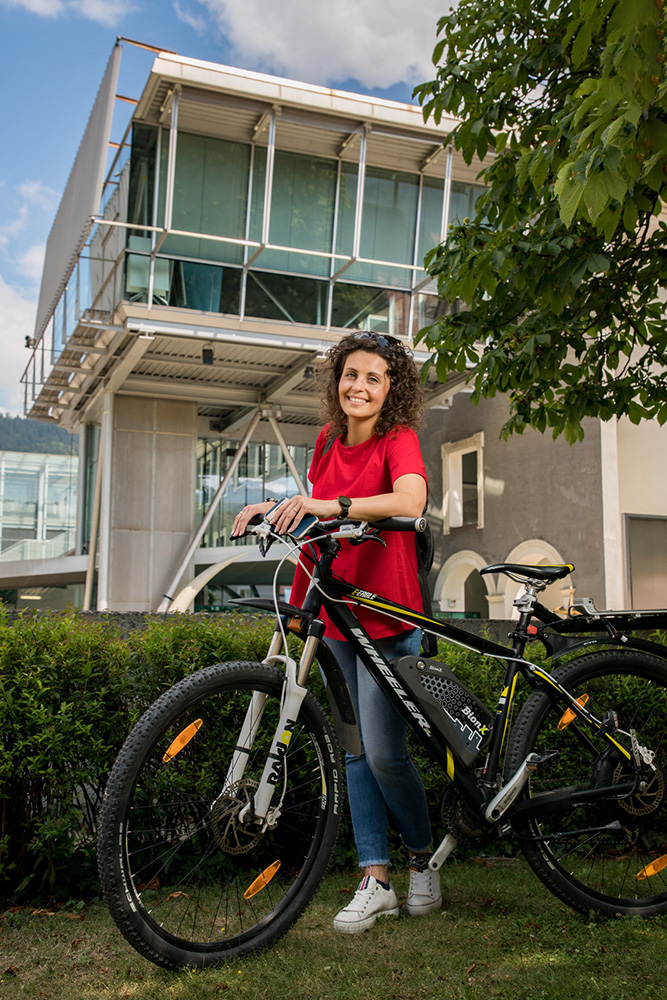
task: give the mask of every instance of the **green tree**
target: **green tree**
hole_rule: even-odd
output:
[[[447,113],[461,120],[447,136],[468,162],[494,154],[480,174],[488,189],[477,203],[475,218],[450,228],[446,242],[427,255],[428,271],[438,278],[440,295],[462,307],[419,334],[429,348],[439,377],[468,368],[475,401],[502,391],[510,398],[510,417],[503,430],[506,435],[529,426],[574,440],[583,437],[582,417],[628,416],[634,423],[648,417],[667,422],[667,331],[662,294],[667,282],[667,226],[661,213],[667,200],[667,101],[665,0],[519,0],[460,0],[456,9],[439,21],[439,41],[433,55],[437,78],[416,88],[425,116],[439,122]]]

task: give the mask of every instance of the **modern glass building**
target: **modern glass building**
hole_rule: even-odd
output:
[[[0,560],[5,561],[26,558],[58,557],[74,550],[76,521],[78,468],[76,458],[68,455],[41,454],[3,451],[0,455]]]
[[[104,608],[136,610],[169,606],[187,581],[225,563],[215,579],[235,588],[253,578],[252,551],[226,545],[231,518],[247,500],[302,489],[319,422],[312,374],[323,352],[348,329],[381,331],[408,340],[443,308],[423,267],[424,254],[440,241],[450,221],[470,214],[478,193],[477,170],[442,145],[447,125],[425,127],[420,109],[159,53],[109,169],[107,148],[122,49],[115,46],[48,242],[32,358],[24,378],[26,414],[63,424],[81,435],[81,494],[76,552],[89,555],[88,600]],[[429,387],[433,403],[442,397],[443,385]]]
[[[78,459],[69,455],[0,451],[0,566],[33,565],[39,562],[55,562],[75,551],[78,484]],[[30,578],[13,580],[15,585],[0,592],[0,599],[14,607],[64,607],[69,603],[80,604],[83,596],[82,588],[73,589],[58,579],[54,588],[44,578],[35,586]]]
[[[77,521],[73,555],[0,563],[0,588],[63,579],[83,589],[83,606],[136,611],[224,605],[230,594],[267,585],[272,569],[251,544],[228,544],[233,514],[249,500],[306,490],[305,477],[320,421],[313,377],[322,354],[348,330],[381,331],[413,343],[417,331],[444,310],[461,307],[441,301],[423,266],[424,254],[442,240],[450,223],[473,214],[481,163],[467,164],[443,139],[453,122],[424,125],[421,109],[158,52],[137,103],[116,102],[121,45],[114,47],[48,241],[31,359],[24,377],[26,414],[59,423],[80,436]],[[608,606],[663,604],[667,474],[653,456],[664,450],[667,428],[592,423],[575,449],[530,433],[506,443],[497,439],[506,414],[502,397],[472,408],[464,392],[465,374],[453,372],[444,383],[426,382],[430,410],[422,441],[430,487],[430,514],[438,541],[433,579],[435,600],[444,614],[505,618],[512,613],[513,592],[479,571],[488,562],[575,561],[577,573],[552,600],[565,605],[575,586]],[[110,155],[108,143],[114,110],[129,115],[123,139]],[[280,584],[288,588],[292,572],[285,565]]]

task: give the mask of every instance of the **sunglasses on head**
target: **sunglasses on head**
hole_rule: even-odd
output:
[[[376,341],[380,347],[385,348],[401,343],[397,339],[389,336],[371,331],[360,331],[350,335],[356,339],[372,339]]]

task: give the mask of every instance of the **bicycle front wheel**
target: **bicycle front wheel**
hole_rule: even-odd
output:
[[[274,767],[275,788],[270,827],[247,819],[278,723],[285,677],[279,670],[252,663],[217,664],[185,678],[168,691],[147,711],[128,738],[110,774],[99,822],[98,857],[103,893],[116,924],[133,947],[151,961],[166,968],[203,967],[271,945],[293,925],[311,900],[326,870],[338,830],[341,799],[341,766],[334,736],[324,712],[309,692],[306,696],[283,758]],[[252,698],[259,720],[243,774],[230,784],[229,770]]]
[[[545,813],[521,817],[521,804],[511,825],[522,840],[523,853],[534,872],[557,897],[582,914],[594,911],[606,916],[649,916],[667,912],[667,805],[665,783],[667,772],[667,663],[659,658],[636,651],[602,651],[577,658],[555,671],[553,676],[599,720],[609,711],[618,713],[618,742],[631,751],[631,739],[620,734],[635,731],[637,744],[655,757],[636,768],[607,738],[567,714],[558,694],[541,690],[530,695],[517,720],[508,753],[507,774],[512,774],[530,752],[559,751],[552,763],[530,777],[530,807],[539,813],[540,794],[557,792]],[[634,789],[616,798],[604,792],[616,786],[631,787],[634,780]],[[582,794],[589,799],[584,805],[576,799]],[[598,791],[601,797],[594,801],[590,790]]]

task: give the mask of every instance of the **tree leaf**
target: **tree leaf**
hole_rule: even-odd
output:
[[[559,197],[560,216],[564,225],[569,228],[576,213],[583,196],[583,188],[574,179],[570,178],[562,188],[562,193]]]

